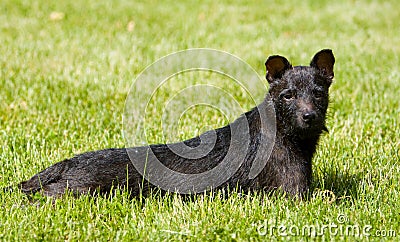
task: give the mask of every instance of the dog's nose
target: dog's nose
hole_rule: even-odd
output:
[[[308,112],[305,112],[302,117],[305,122],[309,122],[313,121],[316,117],[316,113],[312,111]]]

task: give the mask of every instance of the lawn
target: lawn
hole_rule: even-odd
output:
[[[335,75],[327,124],[330,133],[322,136],[314,162],[313,192],[307,202],[287,199],[278,195],[256,194],[242,194],[232,191],[201,195],[187,201],[174,194],[163,196],[155,194],[147,198],[129,199],[125,191],[119,191],[109,196],[66,196],[56,200],[36,195],[31,200],[19,192],[0,192],[0,239],[5,241],[38,240],[104,241],[225,240],[251,241],[266,240],[307,240],[307,234],[325,240],[397,240],[400,235],[400,201],[399,197],[400,123],[400,3],[396,1],[242,1],[162,1],[45,1],[3,0],[0,4],[0,188],[16,184],[58,161],[86,151],[126,145],[123,127],[124,106],[134,81],[145,68],[166,55],[190,48],[211,48],[231,53],[250,65],[261,78],[265,75],[264,62],[268,56],[276,54],[284,55],[295,65],[307,65],[319,49],[331,48],[336,56]],[[205,130],[222,126],[229,121],[228,117],[207,106],[187,110],[173,131],[160,129],[161,115],[156,111],[146,116],[149,143],[189,138]],[[225,76],[202,72],[184,74],[173,77],[173,84],[167,84],[155,92],[155,99],[148,105],[158,111],[172,95],[183,88],[205,83],[223,87],[246,111],[255,104]],[[218,94],[209,102],[225,103]],[[138,136],[132,143],[140,144],[143,140]],[[137,98],[138,107],[145,101]],[[256,93],[254,98],[259,99],[263,94]],[[184,106],[186,98],[179,98]]]

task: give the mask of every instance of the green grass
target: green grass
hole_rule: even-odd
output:
[[[0,188],[23,181],[53,163],[85,151],[125,145],[122,119],[125,101],[133,81],[145,67],[167,54],[188,48],[203,47],[219,49],[238,56],[251,65],[260,76],[264,76],[264,62],[269,55],[280,54],[289,58],[295,65],[308,64],[314,53],[323,48],[332,48],[336,57],[335,80],[331,90],[331,103],[328,121],[329,133],[322,138],[314,162],[314,193],[309,201],[301,202],[265,194],[243,195],[232,192],[228,199],[222,199],[221,194],[205,195],[186,202],[174,195],[129,200],[123,191],[109,197],[69,196],[54,200],[37,196],[32,202],[19,192],[10,193],[0,191],[0,240],[74,240],[126,241],[131,240],[161,241],[166,239],[187,240],[308,240],[302,236],[280,236],[282,231],[274,227],[285,226],[295,232],[297,228],[334,224],[344,226],[371,227],[369,240],[399,239],[400,227],[399,177],[400,119],[400,34],[400,4],[396,1],[291,1],[277,2],[189,1],[144,1],[45,1],[5,0],[0,3]],[[175,138],[180,139],[195,135],[206,127],[217,127],[227,122],[227,118],[210,109],[192,109],[190,115],[185,115]],[[359,236],[325,233],[317,238],[329,240],[362,240]],[[244,107],[250,108],[252,103],[235,88],[228,88]],[[191,75],[175,79],[183,86],[201,82]],[[159,90],[159,97],[169,98],[171,86]],[[152,132],[148,138],[152,141],[164,141],[156,132]],[[158,124],[160,116],[150,115],[147,122]],[[273,237],[262,235],[266,227],[273,231]],[[396,236],[378,237],[378,233],[391,233],[395,232]],[[161,108],[162,103],[153,102],[156,107]],[[344,216],[344,223],[338,222]]]

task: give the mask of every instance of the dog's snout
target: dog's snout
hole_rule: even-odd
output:
[[[316,117],[316,113],[313,111],[305,111],[307,112],[303,113],[302,118],[305,122],[309,122],[313,121]]]

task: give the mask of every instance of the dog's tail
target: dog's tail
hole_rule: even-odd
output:
[[[39,173],[33,176],[33,177],[26,181],[21,182],[17,186],[23,193],[28,194],[32,194],[37,192],[43,189],[43,187],[47,186],[47,185],[58,181],[61,177],[61,175],[64,170],[66,165],[65,162],[60,162],[51,166]],[[6,190],[12,191],[14,187],[7,187]]]

